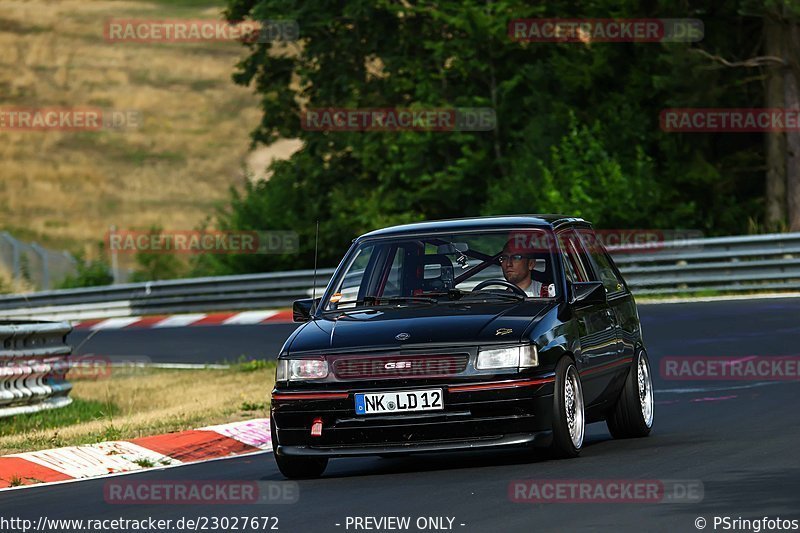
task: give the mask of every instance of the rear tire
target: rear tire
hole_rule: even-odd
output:
[[[613,409],[607,419],[607,426],[612,436],[617,439],[645,437],[651,432],[653,421],[653,392],[649,361],[645,352],[642,348],[638,353],[630,369],[623,389]]]
[[[328,462],[328,458],[324,457],[296,457],[279,455],[273,451],[273,455],[279,470],[287,479],[310,479],[320,477],[326,469]],[[274,421],[271,421],[271,440],[273,447],[277,446],[277,433]]]
[[[553,441],[551,447],[551,453],[558,458],[573,458],[578,456],[582,447],[585,431],[585,424],[584,403],[580,378],[574,363],[570,358],[566,357],[560,360],[557,365],[553,403]]]

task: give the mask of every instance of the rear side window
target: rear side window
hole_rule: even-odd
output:
[[[593,264],[594,269],[599,279],[603,284],[608,294],[617,293],[623,291],[624,285],[621,279],[612,265],[612,261],[604,247],[592,230],[582,229],[579,233]]]

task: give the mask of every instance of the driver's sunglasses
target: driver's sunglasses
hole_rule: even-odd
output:
[[[527,256],[526,256],[522,254],[501,254],[498,259],[501,264],[505,262],[510,258],[514,261],[519,261],[523,259],[527,259]]]

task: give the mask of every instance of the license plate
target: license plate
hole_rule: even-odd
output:
[[[430,389],[426,390],[370,393],[355,393],[355,406],[356,414],[360,415],[394,413],[436,410],[443,410],[443,404],[442,389]]]

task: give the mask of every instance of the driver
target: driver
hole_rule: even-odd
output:
[[[531,277],[531,272],[535,269],[536,260],[531,257],[530,250],[520,245],[517,239],[512,238],[507,241],[499,258],[504,278],[509,282],[514,284],[525,292],[530,297],[555,297],[555,287],[553,283],[546,286]]]

